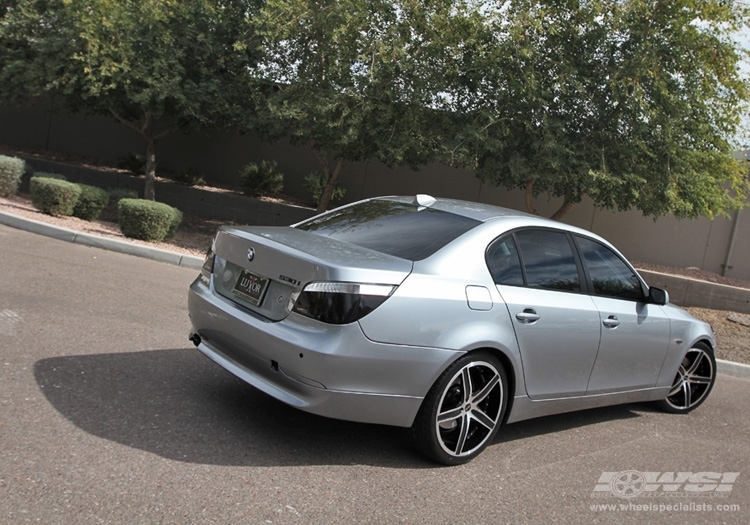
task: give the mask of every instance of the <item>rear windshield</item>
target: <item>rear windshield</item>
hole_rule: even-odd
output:
[[[314,218],[297,225],[297,228],[387,254],[413,261],[421,260],[428,257],[447,244],[480,223],[479,221],[450,213],[429,208],[419,208],[413,205],[383,200],[373,200],[336,210],[322,217]]]

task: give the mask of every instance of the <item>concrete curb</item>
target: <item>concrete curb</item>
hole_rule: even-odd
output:
[[[750,378],[750,365],[717,359],[717,372],[736,377],[743,378]]]
[[[201,269],[204,260],[198,257],[185,255],[156,248],[138,245],[122,241],[82,233],[4,212],[0,212],[0,224],[42,235],[60,240],[127,254],[194,269]],[[717,359],[717,372],[736,377],[750,379],[750,365],[721,360]]]
[[[61,227],[54,226],[35,220],[17,216],[6,212],[0,212],[0,224],[42,235],[60,240],[149,259],[187,268],[200,269],[203,263],[202,258],[122,241],[79,232]]]

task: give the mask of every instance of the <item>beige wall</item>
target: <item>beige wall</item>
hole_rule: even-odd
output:
[[[729,251],[736,212],[731,218],[678,220],[670,216],[656,220],[645,218],[638,211],[620,212],[596,209],[590,201],[586,200],[573,208],[563,220],[595,232],[610,240],[631,260],[682,267],[695,267],[721,273]],[[290,146],[283,142],[268,144],[256,138],[220,130],[191,134],[175,134],[157,144],[157,163],[159,167],[178,172],[192,167],[201,171],[206,179],[226,183],[237,183],[239,169],[248,162],[273,158],[285,174],[285,191],[291,195],[306,198],[303,177],[317,168],[317,161],[309,149]],[[143,151],[145,147],[140,135],[109,118],[69,114],[53,107],[48,99],[26,108],[0,108],[0,144],[65,152],[114,162],[128,153]],[[523,194],[519,191],[509,191],[481,183],[471,172],[433,164],[416,171],[404,168],[390,169],[376,161],[346,165],[342,181],[347,193],[342,203],[378,195],[427,193],[436,196],[464,199],[523,209]],[[731,258],[726,272],[727,276],[750,280],[750,210],[739,213]],[[539,199],[536,203],[539,213],[548,216],[560,205],[556,200]]]

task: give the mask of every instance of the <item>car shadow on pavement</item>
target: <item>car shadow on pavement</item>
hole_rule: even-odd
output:
[[[193,348],[58,357],[43,359],[35,363],[34,372],[37,384],[53,407],[77,427],[93,435],[169,459],[191,463],[236,466],[274,466],[362,464],[401,468],[431,468],[437,465],[424,459],[411,448],[406,429],[341,421],[309,414],[287,406],[246,384],[212,363]],[[596,423],[604,420],[638,417],[624,406],[578,413],[574,416],[554,416],[510,425],[502,429],[495,443]]]

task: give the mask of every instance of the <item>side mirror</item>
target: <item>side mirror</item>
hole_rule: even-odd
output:
[[[669,303],[669,295],[667,291],[656,287],[649,287],[648,302],[654,304],[662,306]]]

